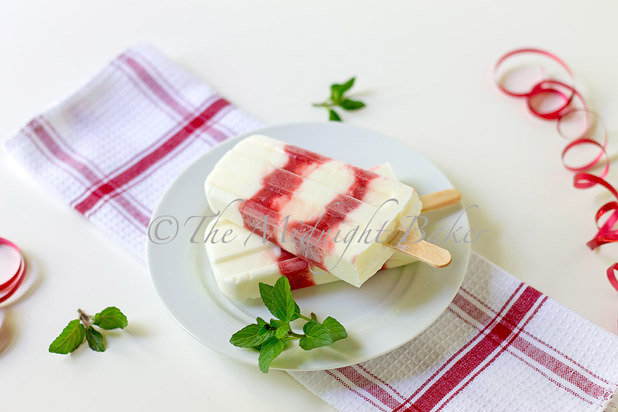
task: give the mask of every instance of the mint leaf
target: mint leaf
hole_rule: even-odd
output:
[[[360,109],[366,106],[363,102],[349,99],[344,99],[344,100],[340,102],[339,106],[345,110],[352,111]]]
[[[331,84],[331,99],[335,104],[339,104],[345,92],[349,90],[353,86],[355,81],[355,76],[350,79],[342,84]]]
[[[322,325],[328,332],[333,342],[346,338],[348,335],[346,329],[335,319],[329,316],[323,321]]]
[[[274,332],[274,337],[278,339],[280,339],[287,335],[290,328],[289,324],[288,324],[278,327]]]
[[[289,323],[288,321],[284,321],[276,319],[271,319],[271,320],[269,325],[273,328],[278,328],[282,326],[288,325]]]
[[[270,365],[275,358],[282,352],[286,345],[285,341],[274,338],[270,338],[261,347],[258,359],[258,364],[260,369],[263,373],[267,373],[269,369]]]
[[[342,120],[338,113],[331,109],[329,109],[329,120],[332,121],[338,121],[340,122]]]
[[[261,327],[257,334],[260,339],[261,337],[261,340],[266,341],[266,340],[274,335],[275,329],[268,326],[264,326],[266,327]]]
[[[63,354],[67,354],[72,352],[78,348],[83,343],[85,334],[85,327],[81,324],[79,319],[71,321],[63,330],[59,336],[51,343],[48,350],[52,353]]]
[[[300,307],[295,302],[295,309],[294,314],[291,320],[294,320],[299,318],[301,314],[300,311]]]
[[[288,280],[285,276],[281,276],[275,283],[273,291],[273,309],[271,313],[281,320],[286,321],[292,320],[295,314],[297,306],[293,298],[290,285]]]
[[[302,337],[299,341],[300,347],[305,350],[310,350],[312,349],[329,345],[333,343],[329,330],[327,329],[318,322],[312,319],[304,325],[303,330],[306,336]]]
[[[274,287],[270,285],[263,283],[259,283],[259,290],[261,298],[263,302],[267,308],[272,314],[276,316],[275,313],[274,299],[273,296]]]
[[[330,97],[333,103],[337,104],[341,101],[343,93],[342,89],[342,85],[338,84],[332,84],[331,87],[331,97]]]
[[[99,313],[95,314],[94,320],[94,324],[102,328],[107,330],[119,328],[124,328],[128,325],[128,321],[125,315],[117,308],[112,306],[105,309]]]
[[[86,330],[85,334],[89,347],[94,351],[101,352],[105,352],[105,344],[104,337],[96,330],[90,325]]]
[[[355,82],[355,77],[353,77],[351,78],[343,84],[341,86],[342,92],[344,93],[353,87],[353,86]]]
[[[261,326],[257,324],[250,324],[233,334],[229,341],[235,346],[248,348],[260,346],[271,337],[273,332],[265,325]]]

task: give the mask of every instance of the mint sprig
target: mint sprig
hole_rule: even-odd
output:
[[[299,340],[299,345],[304,351],[329,345],[348,336],[344,327],[336,320],[329,316],[322,323],[318,322],[316,314],[311,313],[311,317],[307,317],[301,314],[299,306],[294,301],[288,279],[283,276],[277,280],[274,286],[262,283],[259,284],[260,295],[267,308],[276,318],[267,322],[258,316],[255,323],[249,325],[234,333],[230,339],[230,343],[240,348],[251,348],[259,350],[258,364],[261,371],[267,373],[273,360],[281,354],[291,340]],[[289,322],[299,318],[307,321],[303,327],[303,334],[294,332]]]
[[[361,109],[365,107],[365,103],[359,100],[354,100],[346,97],[346,93],[352,88],[355,82],[355,76],[341,84],[331,84],[331,94],[329,99],[321,103],[314,103],[313,107],[322,107],[328,110],[330,121],[342,121],[341,117],[334,108],[338,107],[347,111],[353,111]]]
[[[95,325],[105,330],[120,329],[124,328],[129,324],[126,317],[117,307],[108,307],[91,317],[78,308],[79,318],[71,321],[63,330],[59,336],[49,345],[49,352],[60,354],[68,354],[74,351],[86,341],[91,349],[98,352],[104,352],[106,348],[106,342],[104,336],[93,326]]]

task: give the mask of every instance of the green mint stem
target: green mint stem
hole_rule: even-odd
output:
[[[293,337],[296,338],[301,338],[305,336],[306,335],[296,333],[292,331],[289,331],[288,334]]]
[[[92,325],[92,321],[91,316],[90,316],[85,313],[80,309],[78,309],[78,312],[80,316],[80,321],[81,319],[82,323],[86,329]]]
[[[322,107],[328,109],[332,108],[337,106],[338,105],[334,102],[330,101],[326,101],[322,103],[313,103],[312,106],[315,107]]]
[[[299,313],[298,316],[299,314],[299,318],[304,319],[302,320],[310,321],[311,319]]]

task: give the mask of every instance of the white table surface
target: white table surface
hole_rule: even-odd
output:
[[[512,48],[530,45],[550,49],[564,58],[574,69],[583,92],[614,134],[618,120],[618,58],[615,25],[618,3],[610,1],[584,2],[399,1],[381,2],[353,0],[133,1],[0,1],[0,141],[10,137],[33,116],[80,86],[120,51],[138,42],[150,42],[203,78],[233,102],[270,124],[325,119],[325,114],[309,105],[326,97],[329,82],[359,76],[355,91],[362,95],[369,108],[344,117],[349,123],[372,128],[403,140],[435,162],[462,192],[466,203],[480,206],[469,214],[472,227],[490,230],[472,248],[524,281],[610,331],[616,332],[618,297],[605,278],[605,268],[618,257],[616,244],[591,253],[584,244],[594,233],[593,214],[607,196],[600,188],[580,192],[571,186],[571,175],[562,168],[559,155],[564,143],[554,132],[554,125],[531,118],[522,103],[499,94],[491,83],[491,68],[498,55]],[[219,355],[192,339],[170,318],[156,296],[144,265],[115,245],[78,213],[61,204],[29,178],[4,153],[0,155],[0,235],[18,243],[38,270],[41,283],[28,297],[7,309],[12,343],[0,356],[0,390],[3,410],[154,410],[280,410],[325,411],[332,409],[282,371],[263,376],[258,370]],[[92,313],[112,303],[125,310],[131,326],[108,339],[108,352],[100,355],[84,348],[68,357],[46,353],[48,345],[80,307]],[[609,176],[618,183],[618,165]],[[610,152],[615,154],[618,143],[612,138]]]

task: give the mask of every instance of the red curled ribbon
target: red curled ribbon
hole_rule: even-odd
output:
[[[499,70],[503,63],[514,56],[525,54],[537,54],[545,56],[556,62],[568,73],[569,77],[573,80],[572,72],[566,63],[555,55],[542,49],[530,48],[524,48],[511,51],[499,58],[494,67],[494,80],[498,88],[504,93],[512,97],[528,97],[536,85],[532,87],[530,91],[524,92],[516,92],[509,90],[501,84],[501,82],[496,77]]]
[[[618,230],[613,229],[614,225],[618,222],[618,191],[603,179],[597,176],[585,173],[581,173],[574,176],[574,186],[577,188],[588,188],[598,184],[604,187],[615,197],[617,201],[611,201],[602,206],[597,212],[595,216],[595,221],[598,231],[594,238],[586,244],[592,250],[604,244],[610,243],[618,241]],[[613,212],[602,226],[599,225],[600,218],[608,212]],[[613,265],[611,269],[613,270]]]
[[[524,48],[511,51],[499,58],[494,67],[494,80],[499,90],[512,97],[526,99],[528,109],[535,116],[544,120],[556,120],[558,135],[567,138],[561,128],[561,123],[565,116],[582,110],[586,116],[585,126],[581,135],[569,141],[562,152],[561,158],[564,168],[575,173],[573,184],[575,188],[584,189],[598,185],[602,186],[610,192],[616,200],[606,203],[596,212],[595,219],[598,232],[587,244],[590,249],[594,249],[604,244],[618,242],[618,229],[613,228],[618,222],[618,191],[604,179],[609,171],[610,161],[606,151],[608,138],[606,129],[595,114],[603,129],[604,135],[602,143],[589,137],[592,113],[588,108],[585,100],[574,86],[554,79],[543,79],[532,85],[528,91],[515,91],[507,89],[497,77],[500,68],[504,62],[514,56],[524,54],[537,54],[551,59],[564,69],[573,83],[573,73],[563,60],[551,53],[540,49]],[[565,157],[574,147],[589,145],[599,147],[599,153],[593,160],[580,166],[571,166],[566,164]],[[552,96],[559,99],[560,106],[549,111],[541,111],[535,103],[536,99],[544,96]],[[607,269],[607,276],[611,285],[618,291],[618,279],[615,272],[618,268],[618,262]],[[600,163],[605,157],[605,166],[598,176],[586,172]],[[572,103],[576,100],[581,101],[582,108],[574,108]],[[611,213],[604,224],[600,224],[601,216]]]
[[[565,84],[565,83],[553,80],[542,80],[534,86],[530,92],[526,95],[528,108],[529,108],[530,112],[539,117],[546,120],[555,120],[561,118],[569,112],[571,104],[575,95],[579,95],[575,89]],[[551,94],[559,96],[563,100],[563,104],[559,108],[549,112],[542,112],[535,108],[533,104],[535,97],[547,94]],[[547,85],[561,86],[569,89],[570,95],[568,96],[556,88],[550,87],[543,87]]]
[[[10,247],[14,249],[19,254],[20,262],[16,271],[10,279],[0,285],[0,303],[4,302],[12,296],[18,289],[22,283],[25,276],[26,270],[26,262],[24,257],[19,247],[12,242],[4,238],[0,238],[0,245],[5,245]]]
[[[615,264],[609,267],[607,271],[608,280],[617,291],[618,289],[618,278],[616,277],[615,270],[618,270],[618,263],[615,263]]]

